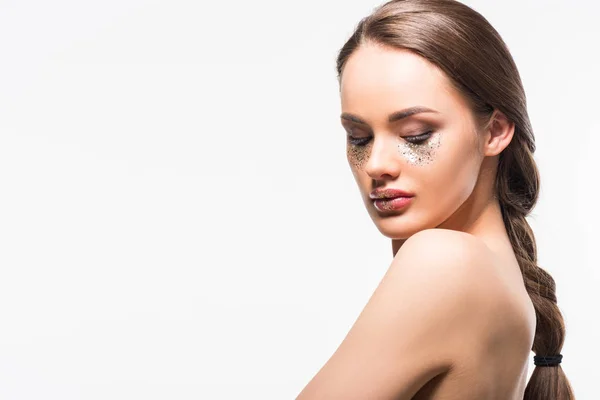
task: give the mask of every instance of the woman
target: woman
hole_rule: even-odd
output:
[[[478,399],[574,399],[572,389],[559,363],[566,329],[556,301],[554,279],[537,265],[535,238],[525,218],[537,201],[540,180],[533,156],[535,145],[520,75],[505,43],[484,17],[460,2],[448,0],[394,0],[384,4],[358,24],[354,33],[338,54],[337,69],[342,105],[341,123],[347,133],[347,157],[366,208],[380,232],[391,239],[394,258],[379,286],[338,349],[298,396],[299,400],[330,399]],[[535,370],[527,383],[529,351],[535,351]]]

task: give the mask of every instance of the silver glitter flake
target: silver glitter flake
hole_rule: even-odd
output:
[[[423,165],[431,163],[433,161],[435,154],[435,149],[439,148],[440,144],[440,133],[434,133],[425,143],[419,144],[407,142],[401,138],[398,139],[402,141],[398,144],[398,148],[401,154],[407,159],[409,163],[416,165]]]

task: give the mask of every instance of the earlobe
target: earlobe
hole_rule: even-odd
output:
[[[511,121],[500,111],[496,110],[492,117],[492,121],[488,129],[489,133],[488,139],[485,145],[484,154],[487,156],[493,156],[500,153],[508,146],[512,139],[514,134],[515,124]]]

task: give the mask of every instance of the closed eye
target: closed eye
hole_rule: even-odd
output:
[[[420,145],[427,141],[433,132],[434,131],[428,131],[417,135],[407,136],[402,137],[403,139],[408,141],[408,142],[413,144]],[[361,147],[366,145],[371,139],[371,137],[355,137],[348,135],[347,137],[350,144]]]
[[[422,144],[429,139],[433,131],[428,131],[418,135],[408,136],[403,137],[403,139],[415,144],[420,145]]]

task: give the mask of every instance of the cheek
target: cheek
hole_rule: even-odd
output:
[[[424,144],[417,144],[408,142],[403,139],[399,138],[398,150],[401,156],[410,164],[416,166],[423,166],[434,163],[438,155],[438,150],[441,146],[442,138],[440,133],[434,133]]]
[[[355,172],[362,169],[368,160],[371,149],[371,143],[365,146],[347,146],[347,158],[349,163],[352,168],[353,173],[357,173]]]
[[[455,204],[461,203],[470,195],[477,181],[479,173],[477,151],[474,143],[462,140],[457,136],[450,137],[444,136],[442,141],[433,142],[432,148],[427,148],[414,157],[414,162],[424,166],[420,175],[420,186],[430,198],[440,205],[448,203]]]

